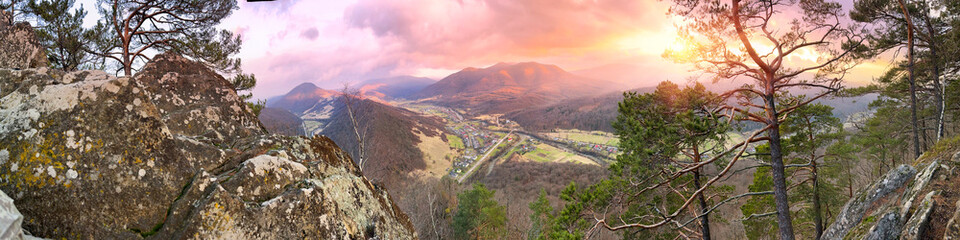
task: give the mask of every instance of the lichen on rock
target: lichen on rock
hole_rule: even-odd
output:
[[[848,233],[860,224],[864,218],[867,211],[874,203],[885,197],[890,193],[904,186],[916,173],[916,169],[907,165],[902,165],[889,171],[881,180],[867,188],[845,204],[836,218],[835,222],[829,226],[823,234],[823,239],[847,239]]]

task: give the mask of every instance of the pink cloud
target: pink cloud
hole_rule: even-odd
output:
[[[500,61],[503,57],[520,58],[532,58],[581,52],[595,47],[613,39],[648,29],[656,31],[669,20],[665,17],[666,6],[656,1],[614,0],[606,1],[549,0],[514,1],[510,0],[444,1],[420,0],[399,1],[385,0],[362,0],[347,8],[344,18],[350,26],[371,30],[381,41],[400,43],[406,57],[421,62],[430,67],[442,67],[461,66],[465,63],[488,63]]]
[[[404,74],[430,73],[432,77],[442,76],[444,71],[452,72],[467,67],[484,67],[500,62],[536,61],[558,65],[567,70],[615,69],[607,66],[629,66],[616,73],[596,74],[592,77],[612,78],[623,75],[625,87],[634,87],[642,83],[686,79],[688,66],[681,66],[660,58],[660,53],[673,42],[676,31],[673,27],[673,19],[665,14],[670,2],[651,0],[364,0],[348,1],[289,1],[275,3],[244,3],[225,25],[244,30],[244,70],[257,74],[261,84],[255,89],[255,96],[263,98],[284,93],[299,83],[310,82],[326,88],[336,88],[345,82],[359,82],[369,79]]]

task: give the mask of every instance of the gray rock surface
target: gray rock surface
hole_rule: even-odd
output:
[[[900,235],[899,239],[904,240],[917,240],[923,235],[927,228],[930,219],[930,215],[934,208],[933,196],[939,195],[940,191],[932,191],[925,196],[916,211],[909,219],[904,226],[903,232]]]
[[[908,189],[903,195],[903,203],[901,207],[900,218],[903,220],[907,220],[910,216],[911,210],[915,210],[913,207],[915,202],[919,195],[930,183],[940,167],[939,161],[934,161],[925,167],[915,176],[914,180],[909,183],[910,187]]]
[[[947,206],[941,202],[955,201],[956,191],[955,187],[957,174],[956,169],[958,161],[930,158],[920,158],[914,164],[920,171],[912,177],[908,177],[913,171],[912,167],[903,166],[887,174],[881,179],[849,200],[838,214],[835,222],[830,225],[824,235],[823,239],[893,239],[909,240],[922,239],[960,239],[960,200],[955,205]],[[879,226],[886,223],[880,221],[893,211],[897,212],[899,231],[894,231],[888,226]],[[950,211],[953,215],[948,219],[941,219],[933,217],[946,215],[943,211]],[[944,155],[949,157],[960,156],[960,152]]]
[[[901,232],[901,227],[899,215],[898,211],[889,211],[882,215],[882,216],[870,230],[867,236],[862,239],[869,240],[897,240],[899,236],[897,235]],[[823,239],[836,239],[834,238],[825,238]]]
[[[27,240],[40,239],[25,233],[21,227],[21,224],[23,220],[23,216],[17,209],[12,199],[0,190],[0,239],[11,240]]]
[[[266,133],[258,120],[241,100],[228,81],[220,75],[200,63],[192,61],[174,53],[157,54],[149,64],[134,76],[137,83],[143,86],[143,90],[149,93],[147,98],[142,101],[151,101],[158,109],[163,123],[175,134],[205,137],[219,144],[231,144],[225,140],[236,140],[255,135],[262,135]]]
[[[289,137],[264,134],[260,125],[224,79],[199,64],[171,54],[162,54],[132,78],[117,78],[100,71],[63,72],[44,68],[17,70],[0,68],[0,189],[10,195],[24,217],[23,228],[38,236],[74,239],[304,239],[415,239],[410,221],[394,205],[389,195],[366,180],[346,153],[325,137]]]
[[[916,169],[907,165],[901,165],[896,168],[889,171],[880,181],[873,184],[864,191],[859,193],[852,199],[846,203],[837,216],[835,222],[829,225],[822,237],[824,239],[842,239],[855,227],[860,224],[867,210],[877,201],[885,197],[890,193],[904,186],[907,182],[913,178],[916,173]],[[895,217],[899,220],[899,215]],[[898,212],[893,215],[900,214]]]
[[[13,200],[0,190],[0,239],[15,239],[20,237],[23,233],[21,226],[21,224],[23,217],[14,205]]]

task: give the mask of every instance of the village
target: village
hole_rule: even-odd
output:
[[[451,148],[458,150],[456,156],[452,156],[452,164],[446,171],[448,176],[455,179],[462,179],[469,175],[472,168],[487,161],[494,164],[518,156],[520,160],[543,162],[567,162],[604,165],[614,160],[619,151],[616,139],[612,134],[603,132],[587,132],[576,130],[556,130],[549,132],[527,132],[517,123],[497,115],[485,115],[467,118],[463,115],[470,115],[463,111],[440,106],[421,104],[405,105],[408,109],[425,114],[441,117],[446,121],[446,130],[451,134],[447,134],[446,139]]]

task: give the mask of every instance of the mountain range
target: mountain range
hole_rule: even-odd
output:
[[[445,129],[441,119],[423,115],[380,101],[378,97],[364,95],[364,100],[354,103],[354,114],[361,127],[360,131],[364,136],[365,144],[370,151],[365,154],[366,158],[377,161],[390,161],[390,164],[364,164],[372,168],[363,170],[367,175],[384,181],[396,176],[394,173],[424,169],[426,165],[424,155],[417,144],[428,139],[445,142],[441,136]],[[359,149],[345,102],[339,92],[320,88],[311,83],[304,83],[296,87],[286,94],[268,100],[266,109],[278,109],[287,111],[302,120],[303,129],[306,135],[324,135],[330,138],[353,156],[358,156]],[[269,132],[276,133],[285,129],[274,129],[273,126],[286,126],[290,124],[267,123],[274,119],[280,119],[276,116],[260,117]],[[261,113],[283,115],[275,110]]]
[[[485,68],[467,68],[448,76],[416,93],[413,97],[449,107],[464,108],[474,113],[483,114],[505,113],[519,109],[534,106],[541,106],[558,102],[562,100],[595,95],[616,90],[618,86],[609,81],[581,77],[568,72],[556,66],[531,62],[513,64],[501,63]]]
[[[365,96],[374,97],[385,100],[406,99],[410,99],[412,95],[417,93],[426,87],[437,82],[436,80],[428,78],[408,76],[397,76],[395,77],[390,77],[366,80],[357,85],[357,86]]]
[[[567,129],[596,130],[608,132],[614,131],[611,123],[615,120],[618,113],[618,104],[623,98],[623,91],[618,91],[595,96],[583,97],[564,100],[556,103],[547,105],[520,109],[507,113],[505,117],[517,122],[527,130],[538,131],[548,131],[556,129]],[[643,93],[653,92],[654,88],[649,87],[630,90],[629,91]]]

